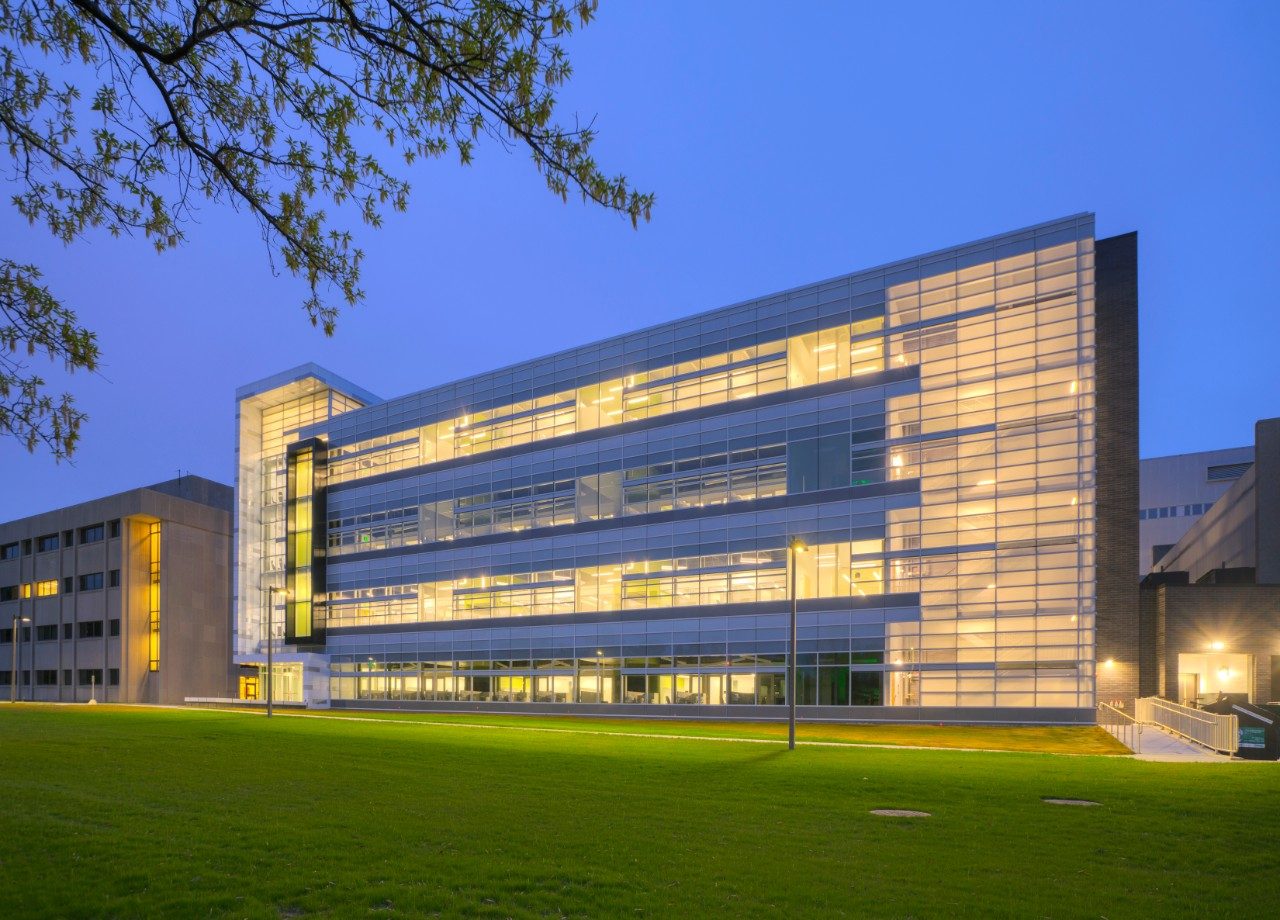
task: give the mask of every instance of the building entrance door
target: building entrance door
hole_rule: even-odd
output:
[[[1199,674],[1192,672],[1184,673],[1180,672],[1178,678],[1178,701],[1184,704],[1194,703],[1199,694]]]
[[[239,679],[239,698],[242,700],[259,700],[259,678],[255,676],[241,676]]]

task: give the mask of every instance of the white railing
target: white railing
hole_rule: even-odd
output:
[[[1178,704],[1156,697],[1139,698],[1135,704],[1136,720],[1142,723],[1157,725],[1179,736],[1217,752],[1233,754],[1238,750],[1238,717],[1234,715],[1218,715]]]
[[[1141,753],[1141,747],[1143,724],[1127,713],[1110,704],[1103,702],[1098,702],[1097,723],[1104,727],[1123,744],[1135,753]]]
[[[263,699],[252,700],[229,697],[184,697],[184,704],[194,706],[240,706],[265,708],[267,700]],[[307,705],[301,701],[294,701],[277,699],[272,702],[275,707],[296,708],[303,708]]]

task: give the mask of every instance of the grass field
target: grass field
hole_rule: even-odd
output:
[[[255,713],[21,706],[0,708],[0,776],[8,803],[0,809],[0,917],[388,916],[577,917],[621,916],[1180,917],[1268,915],[1280,897],[1280,767],[1268,764],[1154,764],[1113,757],[807,746],[789,754],[781,745],[538,732],[318,718],[265,719]],[[929,810],[929,819],[884,819],[867,813],[880,806]],[[1096,799],[1096,809],[1047,805],[1045,796]]]
[[[846,724],[801,722],[796,729],[799,742],[889,745],[964,749],[1083,754],[1129,754],[1129,750],[1106,731],[1095,726],[974,726],[922,724]],[[785,741],[787,734],[786,722],[741,722],[604,717],[516,715],[467,712],[456,714],[395,711],[363,711],[333,710],[301,714],[297,716],[352,718],[448,725],[478,725],[564,732],[572,731],[620,734],[638,734]],[[281,714],[289,718],[295,714],[286,709]]]

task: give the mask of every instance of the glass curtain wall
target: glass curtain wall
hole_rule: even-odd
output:
[[[287,446],[297,440],[299,431],[360,407],[360,402],[333,389],[313,384],[301,395],[293,395],[295,384],[241,400],[239,407],[237,502],[237,598],[236,653],[241,656],[263,652],[266,632],[266,594],[270,587],[283,588],[287,546],[286,520]],[[284,636],[285,601],[283,594],[272,595],[274,633],[277,642]]]
[[[543,384],[524,390],[524,366],[405,398],[344,420],[325,394],[294,397],[262,408],[257,472],[261,509],[261,589],[283,570],[283,460],[288,443],[328,436],[325,540],[328,642],[334,699],[746,705],[783,703],[789,537],[800,534],[810,545],[795,574],[802,611],[798,701],[820,705],[1092,709],[1094,688],[1095,416],[1093,249],[1091,217],[1075,219],[772,298],[698,319],[714,332],[680,341],[695,321],[650,330],[647,361],[610,342],[545,360]],[[548,616],[564,631],[513,649],[502,639]],[[726,617],[753,621],[724,631],[735,639],[681,640]],[[629,631],[595,647],[582,617]]]

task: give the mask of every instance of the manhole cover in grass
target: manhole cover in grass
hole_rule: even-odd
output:
[[[1042,801],[1048,804],[1071,806],[1080,806],[1084,807],[1099,806],[1101,803],[1094,801],[1081,799],[1065,798],[1044,797]]]
[[[892,817],[918,818],[931,817],[931,813],[916,810],[902,809],[875,809],[870,811],[871,814],[879,816]]]

